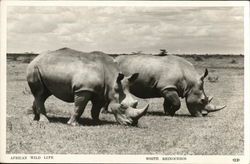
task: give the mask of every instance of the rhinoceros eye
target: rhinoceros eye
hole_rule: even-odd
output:
[[[205,99],[201,99],[201,104],[206,104],[207,102],[207,100]]]

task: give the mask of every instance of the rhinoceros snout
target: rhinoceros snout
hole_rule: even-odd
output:
[[[132,107],[132,108],[136,108],[138,104],[138,101],[136,100],[132,100],[134,101],[126,102],[128,101],[124,101],[120,104],[123,106]]]
[[[122,104],[114,103],[115,104],[110,104],[110,107],[118,123],[124,125],[130,125],[134,126],[137,125],[138,121],[142,116],[146,114],[147,110],[148,110],[149,104],[148,104],[143,108],[140,109],[134,108],[130,106],[123,106]]]

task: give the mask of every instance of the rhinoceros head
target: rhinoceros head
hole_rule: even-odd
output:
[[[205,94],[204,89],[204,78],[208,75],[208,71],[206,68],[204,75],[201,76],[198,82],[195,83],[190,91],[186,97],[186,104],[189,111],[192,116],[197,116],[197,117],[206,115],[210,112],[213,112],[218,111],[224,108],[225,108],[225,106],[221,106],[217,107],[211,104],[212,97],[209,97]]]
[[[110,108],[115,116],[116,120],[121,124],[126,125],[136,125],[138,121],[139,118],[143,116],[146,112],[148,108],[149,105],[146,105],[144,108],[140,109],[135,109],[138,103],[138,101],[133,99],[132,95],[129,91],[129,85],[134,82],[137,77],[138,77],[138,73],[136,73],[128,77],[125,77],[123,73],[119,73],[115,82],[112,95],[113,95],[113,100],[111,101]]]

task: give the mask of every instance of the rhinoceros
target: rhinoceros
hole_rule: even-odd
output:
[[[133,82],[138,77],[138,73],[132,74],[126,77],[119,70],[117,63],[115,63],[112,57],[104,54],[86,53],[67,48],[63,48],[58,50],[47,52],[36,57],[27,67],[27,81],[32,93],[34,97],[33,107],[34,116],[34,120],[43,120],[48,121],[44,104],[47,98],[52,95],[66,102],[74,102],[74,112],[67,123],[71,125],[78,125],[80,116],[81,116],[88,102],[91,101],[92,103],[91,115],[94,120],[98,120],[99,116],[100,110],[109,106],[118,123],[126,125],[136,125],[139,118],[143,116],[148,108],[148,105],[140,109],[135,109],[137,101],[133,99],[128,90],[128,84]]]
[[[192,64],[183,58],[177,56],[171,55],[164,56],[142,55],[133,55],[127,56],[123,55],[119,56],[115,59],[118,63],[121,70],[125,75],[132,74],[136,72],[140,74],[138,77],[129,87],[130,92],[136,96],[140,98],[151,98],[164,97],[164,102],[163,106],[166,115],[170,115],[173,116],[177,110],[179,110],[181,105],[180,98],[185,98],[187,107],[191,115],[197,117],[206,115],[210,112],[218,111],[224,108],[226,106],[219,106],[217,107],[211,104],[212,97],[207,96],[204,91],[204,78],[208,75],[208,71],[206,68],[204,74],[200,76],[197,72]]]

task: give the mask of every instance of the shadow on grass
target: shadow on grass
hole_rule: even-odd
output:
[[[189,114],[175,114],[174,117],[179,117],[192,118],[201,118],[210,117],[214,117],[211,115],[206,115],[202,117],[196,117]]]
[[[146,117],[147,115],[154,116],[166,116],[165,113],[156,111],[149,111],[146,113]]]
[[[149,113],[148,111],[146,115],[156,116],[160,116],[173,117],[194,117],[189,114],[176,114],[173,116],[167,115],[166,116],[164,112],[159,112],[161,111],[157,112],[159,111],[149,111]]]
[[[194,118],[196,117],[189,115],[191,114],[176,114],[173,116],[167,115],[166,116],[164,112],[152,111],[148,111],[150,112],[147,112],[146,116],[158,116],[173,117],[179,117],[190,118]],[[206,115],[208,116],[204,116],[207,117],[212,117],[210,115]]]
[[[80,118],[79,120],[79,124],[85,126],[94,126],[103,125],[112,124],[116,124],[115,122],[104,120],[96,121],[92,119],[88,118]],[[67,121],[70,119],[67,117],[60,117],[50,116],[52,117],[48,117],[49,121],[52,123],[60,123],[67,124]]]
[[[174,117],[181,117],[192,118],[194,117],[189,114],[175,114]]]

